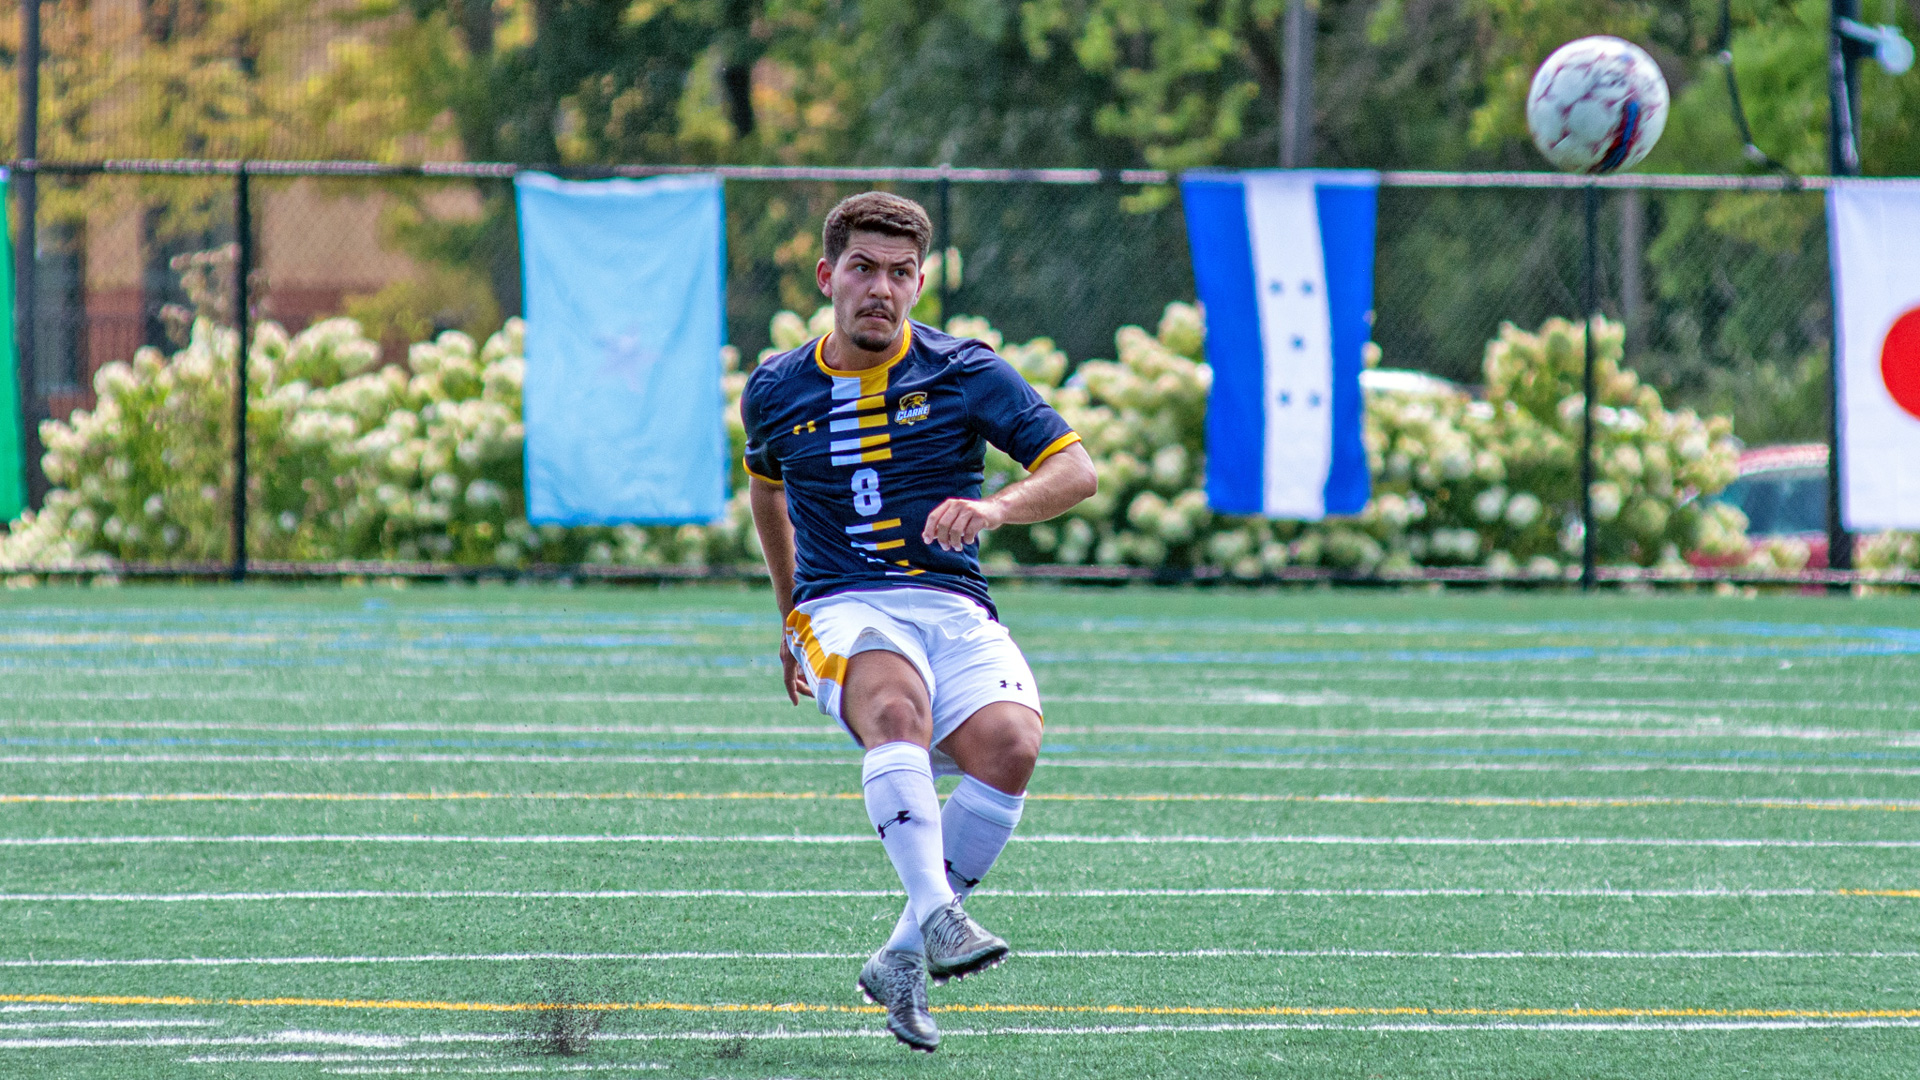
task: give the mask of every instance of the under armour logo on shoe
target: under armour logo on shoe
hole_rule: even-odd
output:
[[[884,840],[888,827],[907,822],[911,820],[909,812],[905,810],[897,811],[893,820],[882,823],[876,826],[880,838]]]
[[[961,884],[965,889],[971,889],[977,886],[981,879],[976,878],[970,879],[955,870],[951,860],[945,860],[945,868],[950,877]]]

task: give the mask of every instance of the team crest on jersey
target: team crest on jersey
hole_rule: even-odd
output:
[[[893,422],[900,425],[911,425],[930,417],[930,407],[927,394],[923,392],[913,392],[905,395],[899,399],[898,406]]]

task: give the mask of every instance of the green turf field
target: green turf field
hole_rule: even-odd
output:
[[[74,589],[0,593],[0,1075],[25,1077],[616,1076],[709,1077],[1910,1077],[1920,1053],[1920,601],[1288,591],[1002,590],[1003,613],[1043,680],[1049,739],[1021,830],[969,909],[1016,948],[1005,966],[932,993],[946,1041],[932,1059],[900,1048],[852,987],[859,963],[888,933],[902,898],[858,799],[858,752],[823,716],[780,695],[769,594],[741,589]]]

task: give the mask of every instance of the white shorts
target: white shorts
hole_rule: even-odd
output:
[[[1004,700],[1042,711],[1033,673],[1007,630],[974,601],[950,591],[917,587],[896,587],[839,593],[798,605],[786,620],[786,645],[809,674],[820,711],[847,726],[842,710],[842,692],[849,657],[865,651],[882,650],[903,656],[919,671],[931,698],[935,747],[983,706]],[[935,749],[932,755],[937,774],[958,773],[949,758]]]

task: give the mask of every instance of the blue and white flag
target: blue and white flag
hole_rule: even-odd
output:
[[[1371,172],[1274,170],[1237,173],[1191,173],[1181,180],[1196,286],[1206,315],[1206,353],[1213,372],[1207,419],[1209,504],[1216,512],[1308,520],[1361,512],[1370,497],[1370,479],[1362,437],[1361,352],[1370,335],[1378,175]]]
[[[530,173],[515,178],[523,267],[527,367],[523,393],[528,518],[533,522],[567,525],[710,522],[725,513],[729,467],[720,353],[724,341],[723,206],[720,181],[706,176],[576,182]]]

